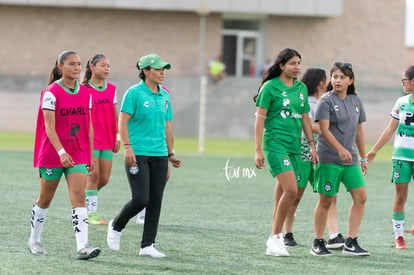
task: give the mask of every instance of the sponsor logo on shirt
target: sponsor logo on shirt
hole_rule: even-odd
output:
[[[145,101],[143,105],[145,107],[149,107],[149,101]]]

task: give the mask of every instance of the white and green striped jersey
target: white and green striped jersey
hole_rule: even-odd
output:
[[[394,146],[392,158],[397,159],[409,161],[414,161],[414,105],[412,101],[412,94],[411,94],[398,98],[391,112],[391,116],[399,121],[399,125],[395,137],[394,142]]]

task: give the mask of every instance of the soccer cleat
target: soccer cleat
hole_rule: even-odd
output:
[[[144,224],[145,222],[145,218],[146,210],[144,207],[144,209],[140,211],[137,215],[137,218],[136,223],[139,224]]]
[[[326,247],[329,249],[339,249],[343,248],[345,241],[345,240],[340,232],[336,237],[328,240]]]
[[[107,223],[107,222],[101,219],[100,218],[96,212],[91,212],[90,214],[89,212],[88,218],[88,222],[89,224],[100,225],[106,225]]]
[[[112,220],[108,222],[107,240],[107,244],[110,250],[119,251],[120,247],[120,242],[121,232],[114,230],[112,224],[113,224],[113,220]]]
[[[398,237],[395,241],[395,249],[401,250],[405,250],[407,249],[405,241],[403,237],[402,236]]]
[[[293,236],[293,233],[286,233],[284,237],[284,242],[285,246],[290,247],[292,247],[297,246],[297,242],[295,240]]]
[[[357,241],[357,238],[351,239],[353,238],[348,237],[345,241],[344,246],[342,252],[344,255],[353,256],[369,256],[370,254],[369,252],[365,250],[360,247]]]
[[[273,256],[289,256],[289,254],[286,248],[284,242],[284,238],[280,235],[282,234],[274,234],[268,238],[267,243],[266,255]]]
[[[163,258],[167,256],[163,253],[157,250],[154,246],[154,244],[151,245],[144,248],[141,248],[139,254],[141,256],[149,256],[155,258]]]
[[[333,254],[326,248],[325,243],[326,243],[324,239],[314,239],[314,242],[312,247],[309,253],[315,256],[332,256]]]
[[[100,254],[101,250],[100,248],[90,247],[86,247],[81,249],[77,252],[77,258],[82,260],[86,260],[97,257]]]
[[[36,242],[34,243],[28,242],[28,248],[32,254],[43,255],[47,255],[49,254],[45,251],[40,242]]]

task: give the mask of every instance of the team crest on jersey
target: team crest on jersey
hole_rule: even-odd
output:
[[[330,192],[332,189],[331,183],[330,182],[326,182],[324,186],[324,190],[327,192]]]
[[[45,172],[48,176],[51,176],[53,174],[53,170],[49,168],[47,168]]]
[[[399,179],[400,177],[399,170],[395,170],[394,175],[394,179]]]
[[[288,166],[290,165],[290,163],[287,157],[284,157],[283,160],[283,165]]]
[[[300,91],[299,96],[302,101],[304,100],[304,96],[302,91]]]
[[[355,109],[356,113],[360,113],[359,112],[360,109],[358,105],[355,105]]]

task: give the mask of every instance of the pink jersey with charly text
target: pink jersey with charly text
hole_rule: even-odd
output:
[[[92,122],[94,130],[94,141],[93,148],[99,150],[113,150],[115,145],[116,137],[117,126],[116,115],[116,86],[110,83],[106,82],[106,89],[102,91],[96,89],[92,85],[88,84],[85,86],[90,89],[92,97],[92,108],[91,112]]]
[[[45,124],[42,106],[46,101],[55,100],[52,104],[54,106],[55,120],[55,130],[60,141],[64,149],[72,158],[75,164],[91,164],[91,152],[89,135],[90,125],[90,90],[81,84],[79,84],[79,91],[75,94],[71,94],[63,89],[56,81],[46,89],[42,91],[40,105],[38,115],[35,142],[33,167],[45,167],[49,168],[58,167],[64,167],[61,163],[59,155],[51,143],[46,133]],[[45,98],[45,93],[48,95]]]

